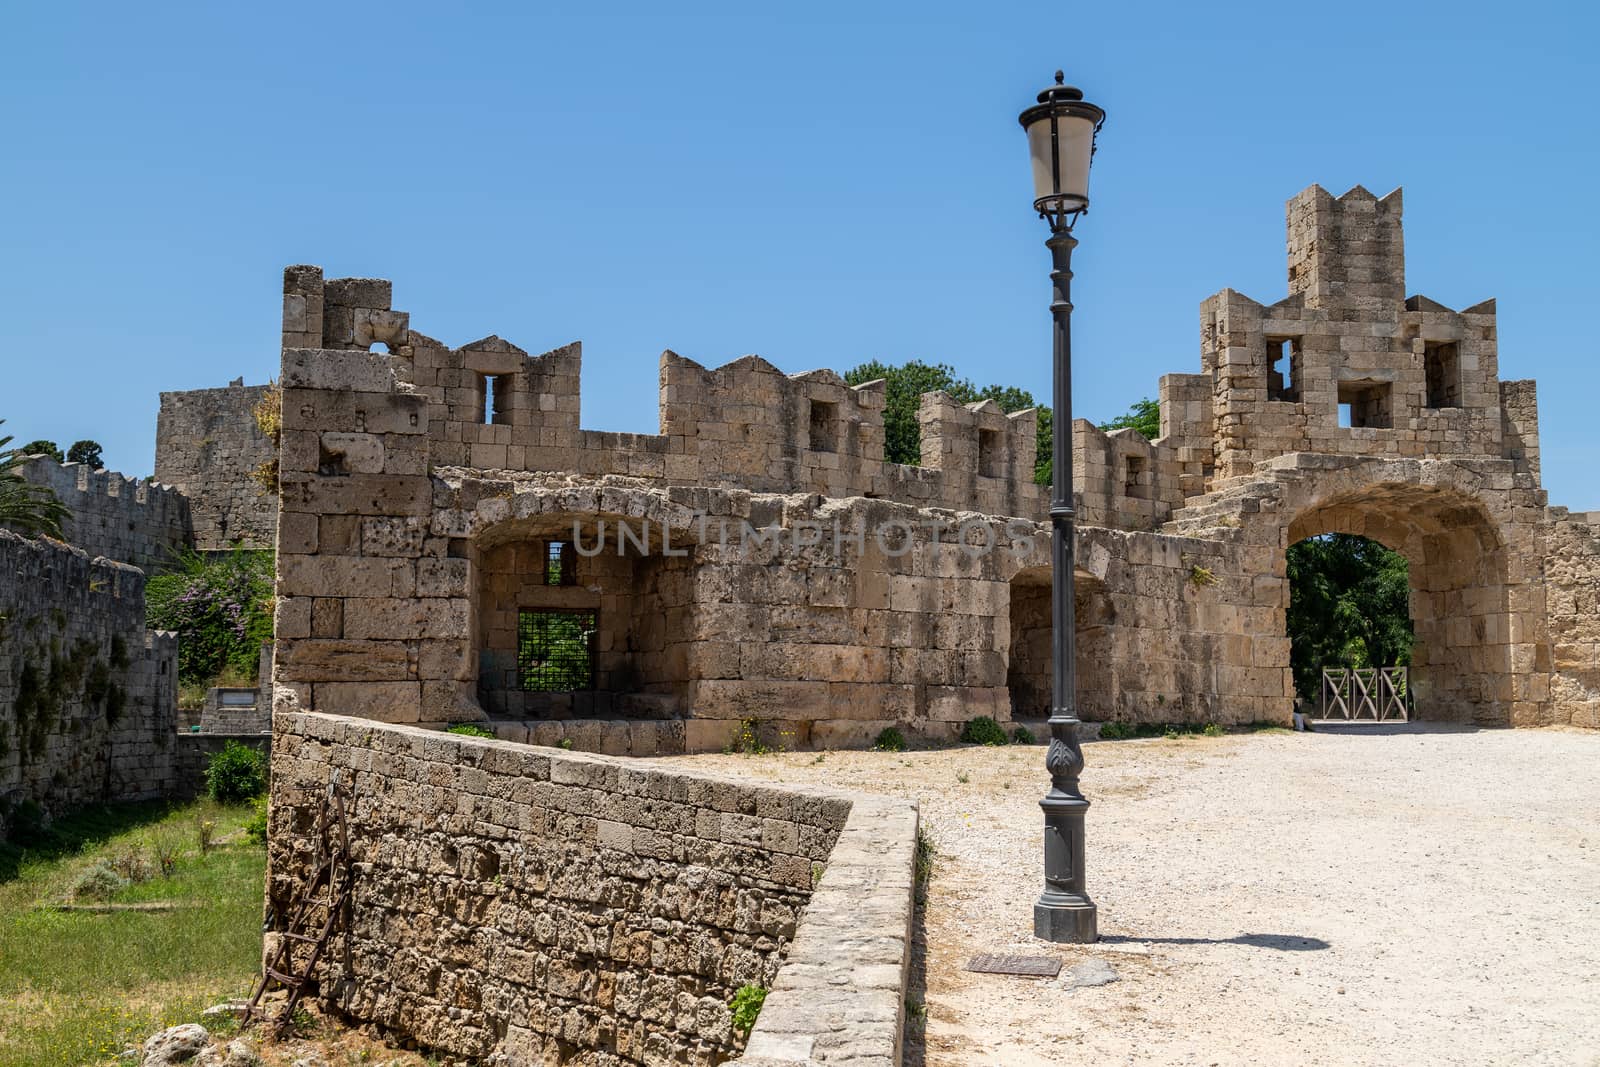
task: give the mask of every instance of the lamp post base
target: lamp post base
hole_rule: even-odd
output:
[[[1093,902],[1064,898],[1058,902],[1041,898],[1034,906],[1034,932],[1036,937],[1052,943],[1065,943],[1084,944],[1097,942],[1097,908]]]

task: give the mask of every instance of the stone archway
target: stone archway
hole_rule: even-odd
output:
[[[1498,524],[1480,500],[1450,488],[1412,484],[1382,484],[1320,499],[1296,512],[1283,530],[1283,549],[1310,537],[1333,532],[1367,537],[1406,557],[1410,573],[1410,610],[1416,637],[1412,658],[1412,685],[1417,719],[1510,726],[1517,689],[1513,676],[1514,617],[1507,546]]]
[[[1007,680],[1013,718],[1036,719],[1049,715],[1052,693],[1051,569],[1046,566],[1022,568],[1010,580],[1010,641],[1007,651]],[[1080,569],[1075,573],[1075,613],[1078,716],[1085,721],[1105,721],[1114,717],[1116,688],[1111,626],[1116,616],[1102,581]]]

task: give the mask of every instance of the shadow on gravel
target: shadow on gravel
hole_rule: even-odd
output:
[[[1310,725],[1309,732],[1325,734],[1384,736],[1408,734],[1463,734],[1480,732],[1480,728],[1471,724],[1421,721],[1382,723],[1359,723],[1340,720],[1315,720]]]
[[[1102,935],[1099,939],[1103,943],[1152,944],[1233,944],[1284,951],[1305,951],[1324,950],[1331,947],[1331,943],[1321,939],[1288,935],[1251,933],[1224,939],[1216,938],[1189,938],[1147,937],[1116,935]]]

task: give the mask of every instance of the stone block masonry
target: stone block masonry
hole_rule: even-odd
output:
[[[155,479],[180,489],[190,501],[194,548],[203,551],[222,551],[236,541],[246,548],[272,548],[277,504],[276,495],[264,489],[255,473],[276,456],[272,443],[255,423],[254,410],[271,389],[271,385],[245,386],[241,378],[224,388],[160,393],[155,464]]]
[[[157,797],[172,788],[176,717],[176,636],[145,630],[143,572],[55,542],[29,540],[0,529],[0,802],[0,819],[21,800],[31,800],[52,814],[83,804]]]
[[[1049,702],[1049,564],[1032,416],[927,393],[919,404],[923,467],[884,462],[881,382],[851,387],[827,370],[787,376],[753,355],[711,369],[670,352],[661,356],[660,434],[602,434],[580,428],[578,345],[533,356],[494,335],[453,348],[412,329],[383,279],[325,279],[319,267],[284,271],[276,707],[421,723],[493,719],[501,736],[562,739],[633,754],[720,747],[755,719],[788,745],[865,745],[885,727],[946,739],[975,716],[1042,718]],[[1160,439],[1074,423],[1079,711],[1086,720],[1286,723],[1295,698],[1286,625],[1288,546],[1330,532],[1372,537],[1408,558],[1416,638],[1412,678],[1418,716],[1494,726],[1593,721],[1588,648],[1593,539],[1545,511],[1534,382],[1499,380],[1495,302],[1454,310],[1406,290],[1400,195],[1310,188],[1288,202],[1289,296],[1268,306],[1226,289],[1201,304],[1200,372],[1162,378]],[[760,529],[845,528],[846,542],[731,547],[701,523]],[[648,544],[620,544],[618,525],[654,529]],[[895,526],[912,531],[892,552],[877,535]]]
[[[95,470],[78,463],[59,464],[43,456],[31,459],[20,470],[28,482],[50,488],[71,513],[63,525],[63,539],[93,555],[124,562],[148,571],[168,565],[192,540],[189,499],[173,487],[104,470]]]
[[[502,1064],[718,1064],[741,1052],[728,1001],[746,983],[774,989],[751,1050],[802,1049],[815,1060],[887,1067],[898,1063],[911,909],[917,810],[909,801],[793,790],[651,768],[649,764],[326,715],[280,713],[275,717],[268,881],[269,904],[280,915],[306,877],[314,853],[313,826],[333,775],[348,800],[355,896],[349,929],[318,963],[319,993],[329,1010],[400,1033],[427,1048]]]

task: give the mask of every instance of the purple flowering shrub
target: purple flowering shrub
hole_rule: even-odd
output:
[[[261,644],[272,639],[273,553],[235,548],[221,554],[188,553],[179,559],[173,571],[149,578],[146,589],[147,623],[153,628],[177,632],[179,683],[185,685],[211,685],[220,674],[231,673],[254,677]]]

